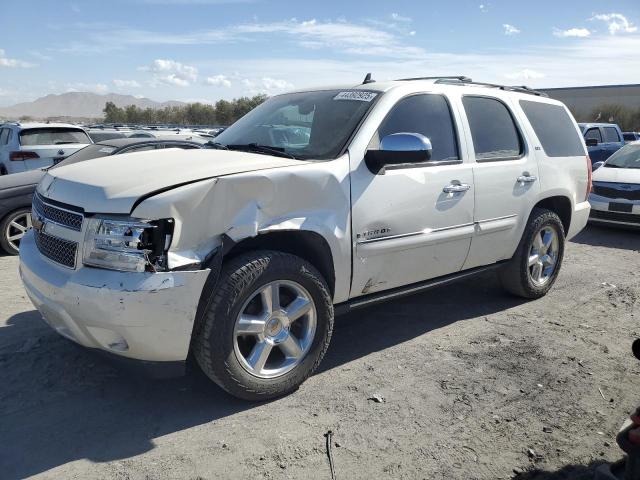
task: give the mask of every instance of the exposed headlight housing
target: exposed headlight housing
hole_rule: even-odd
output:
[[[174,223],[173,219],[165,219],[153,221],[134,219],[123,219],[99,218],[90,218],[86,233],[83,254],[83,261],[85,265],[115,270],[139,272],[152,271],[162,271],[167,269],[167,252],[171,243]]]

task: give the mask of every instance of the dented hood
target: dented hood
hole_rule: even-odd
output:
[[[140,198],[156,192],[163,191],[182,185],[216,177],[238,173],[304,164],[303,161],[244,152],[208,149],[198,150],[165,149],[159,150],[109,156],[50,169],[38,186],[38,192],[45,197],[71,205],[82,207],[86,212],[97,213],[130,213],[136,201]]]

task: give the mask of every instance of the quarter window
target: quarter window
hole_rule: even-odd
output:
[[[594,139],[598,141],[598,143],[602,143],[602,136],[600,132],[599,128],[592,128],[588,130],[587,130],[585,134],[584,135],[585,140]]]
[[[0,145],[5,145],[7,144],[9,129],[5,128],[4,129],[0,129]]]
[[[484,97],[464,96],[463,101],[464,108],[470,125],[476,160],[485,161],[505,160],[517,158],[523,153],[523,145],[517,128],[510,112],[502,102],[493,98]]]
[[[616,128],[610,127],[604,127],[604,142],[620,142],[620,140],[618,132]]]
[[[582,137],[579,134],[572,119],[563,106],[540,102],[520,100],[520,104],[526,116],[534,130],[546,155],[551,157],[585,156]]]
[[[376,134],[369,145],[369,149],[378,149],[381,138],[396,133],[419,133],[430,139],[433,148],[431,161],[458,160],[459,156],[454,121],[447,101],[443,95],[423,94],[406,97],[397,103],[382,123]]]

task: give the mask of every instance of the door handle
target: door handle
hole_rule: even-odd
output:
[[[537,177],[533,175],[531,175],[526,172],[525,173],[517,178],[517,182],[522,184],[527,183],[532,183],[536,181]]]
[[[452,181],[452,183],[444,187],[443,190],[444,193],[456,193],[468,191],[471,187],[471,185],[454,181]]]

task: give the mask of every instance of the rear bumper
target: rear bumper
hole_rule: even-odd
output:
[[[31,232],[22,239],[20,251],[20,274],[27,294],[46,322],[60,334],[86,347],[98,349],[122,357],[149,362],[182,362],[187,358],[198,302],[209,270],[153,273],[120,272],[81,266],[75,270],[58,265],[40,255]]]
[[[585,228],[588,222],[590,210],[590,205],[588,201],[584,201],[575,205],[573,213],[570,224],[569,230],[566,234],[566,239],[568,240],[572,238]]]

